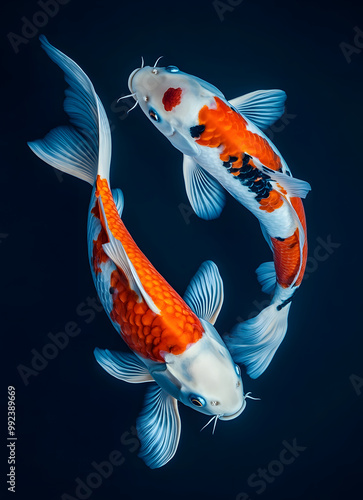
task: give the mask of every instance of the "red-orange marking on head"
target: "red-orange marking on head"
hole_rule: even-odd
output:
[[[181,103],[182,88],[169,88],[164,94],[163,99],[162,97],[162,102],[166,111],[170,111],[175,107]]]
[[[120,269],[112,272],[110,287],[114,289],[112,296],[113,302],[113,307],[111,314],[112,319],[120,325],[122,337],[131,349],[143,356],[156,361],[164,362],[163,352],[169,352],[175,354],[181,354],[191,344],[199,340],[203,334],[203,328],[198,318],[175,291],[156,270],[137,246],[119,216],[107,181],[98,177],[96,196],[100,196],[108,226],[114,236],[121,242],[139,277],[146,291],[160,310],[160,314],[153,313],[144,300],[139,301],[137,294],[132,290],[126,277]]]

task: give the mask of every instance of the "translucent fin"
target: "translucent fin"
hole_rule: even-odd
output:
[[[276,285],[276,273],[274,265],[274,262],[265,262],[260,265],[256,270],[257,278],[259,282],[262,286],[262,291],[269,294],[273,293]]]
[[[258,127],[262,130],[266,129],[278,120],[283,115],[285,108],[286,95],[284,91],[272,89],[274,90],[261,90],[252,92],[229,101],[231,105],[237,109],[237,111],[245,116]]]
[[[224,208],[226,200],[224,189],[212,176],[196,163],[194,159],[188,156],[184,155],[183,170],[187,195],[193,209],[198,216],[204,219],[209,220],[218,218]]]
[[[30,148],[40,159],[57,169],[81,179],[93,185],[97,170],[97,154],[94,149],[94,144],[88,142],[74,129],[70,127],[62,126],[54,129],[47,134],[43,140],[38,140],[31,142],[27,142]]]
[[[116,189],[112,189],[112,194],[116,207],[118,213],[120,218],[122,218],[122,214],[124,206],[124,196],[122,190],[118,188],[114,188]]]
[[[269,175],[272,180],[280,184],[287,192],[290,197],[294,197],[305,198],[311,189],[311,187],[309,183],[305,181],[291,177],[285,173],[279,172],[274,171],[265,167],[262,167],[262,170]],[[279,188],[274,186],[274,187],[279,192]]]
[[[148,370],[138,357],[131,353],[125,353],[100,349],[95,347],[94,354],[96,360],[105,371],[116,378],[129,383],[141,383],[154,381]]]
[[[191,281],[183,297],[187,304],[198,317],[207,321],[212,324],[214,324],[218,316],[222,306],[224,297],[223,284],[218,268],[214,262],[210,261],[205,261],[199,268],[197,272]]]
[[[129,282],[130,286],[139,296],[143,298],[151,310],[157,314],[160,314],[160,309],[157,308],[149,294],[145,290],[140,279],[121,242],[115,238],[109,233],[110,241],[111,242],[103,244],[103,248],[108,257],[113,261],[115,265],[121,269],[125,274]]]
[[[70,119],[72,126],[62,126],[51,131],[44,139],[28,143],[33,152],[44,161],[57,169],[93,184],[98,173],[108,180],[111,154],[111,137],[109,125],[105,111],[88,77],[77,64],[64,54],[51,45],[42,34],[40,38],[43,48],[49,56],[65,73],[65,79],[70,86],[66,91],[66,98],[64,102],[64,108]]]
[[[247,371],[251,378],[257,378],[265,371],[286,334],[288,322],[288,315],[291,303],[288,303],[279,310],[274,303],[260,312],[258,316],[235,326],[230,333],[223,338],[235,362],[246,365]]]
[[[180,437],[181,427],[177,400],[175,399],[157,385],[153,385],[149,389],[145,398],[145,405],[136,423],[137,432],[142,445],[139,455],[151,469],[162,467],[173,458],[177,449]]]

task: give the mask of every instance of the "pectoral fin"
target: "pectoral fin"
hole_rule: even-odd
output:
[[[207,321],[212,324],[214,324],[218,316],[222,306],[224,297],[223,284],[218,268],[214,262],[210,261],[205,261],[200,267],[195,275],[192,279],[184,295],[184,300],[192,310],[198,317]]]
[[[183,170],[184,177],[187,195],[193,209],[198,216],[204,219],[209,220],[218,218],[224,208],[226,199],[224,188],[190,156],[184,155]]]
[[[250,93],[231,100],[229,101],[231,105],[235,107],[238,112],[242,114],[258,127],[263,130],[266,129],[278,120],[283,115],[285,108],[286,95],[284,91],[274,89],[272,90],[261,90]]]
[[[124,272],[129,282],[131,288],[138,294],[140,298],[143,298],[151,310],[157,314],[161,313],[150,296],[145,290],[137,273],[132,263],[128,257],[126,251],[125,251],[121,242],[112,236],[112,235],[109,231],[110,242],[103,244],[103,248],[108,257],[114,262],[116,266]]]
[[[148,370],[142,362],[133,353],[125,353],[100,349],[95,347],[94,354],[96,360],[105,371],[116,378],[131,383],[141,383],[154,381]]]
[[[269,294],[273,293],[276,285],[276,273],[274,265],[274,262],[263,262],[256,270],[257,278],[262,287],[262,291]]]
[[[145,401],[145,405],[136,423],[137,432],[142,445],[139,455],[149,467],[153,469],[161,467],[171,460],[177,449],[180,437],[181,425],[178,409],[178,401],[156,384],[148,389]]]

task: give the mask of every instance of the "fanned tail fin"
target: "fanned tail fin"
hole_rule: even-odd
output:
[[[247,367],[247,373],[252,378],[257,378],[264,372],[270,363],[275,353],[285,336],[288,324],[288,315],[291,304],[290,302],[282,306],[276,306],[276,303],[271,304],[263,310],[255,317],[235,326],[230,333],[223,338],[235,362],[243,364]]]
[[[71,126],[60,126],[50,131],[43,140],[38,140],[27,143],[33,152],[44,161],[57,169],[93,184],[98,174],[108,180],[111,154],[111,135],[108,120],[104,109],[89,78],[75,62],[50,44],[42,34],[40,40],[43,48],[49,56],[64,72],[66,82],[71,86],[65,90],[66,97],[64,103],[64,109],[70,118]]]

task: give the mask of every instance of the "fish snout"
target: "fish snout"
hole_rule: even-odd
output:
[[[134,93],[134,91],[132,87],[132,81],[137,72],[141,70],[141,68],[138,68],[133,71],[132,72],[129,77],[128,81],[128,85],[130,92]],[[135,98],[136,100],[136,97]]]
[[[163,80],[163,68],[154,68],[149,66],[145,66],[140,68],[135,69],[130,75],[128,81],[128,85],[131,93],[136,94],[135,99],[143,100],[147,101],[157,90],[160,86],[160,84]]]
[[[234,419],[238,417],[244,410],[246,406],[246,402],[244,399],[242,405],[240,408],[240,409],[233,413],[229,414],[225,414],[219,417],[220,420],[225,421]]]

